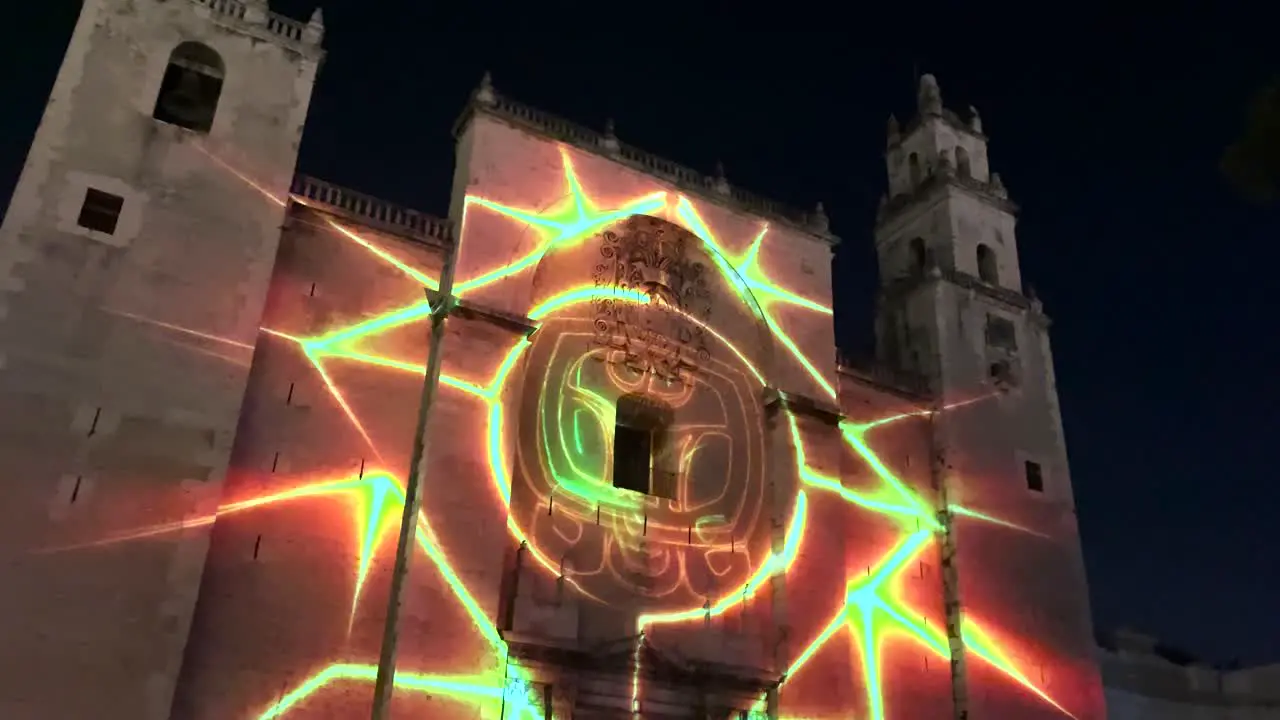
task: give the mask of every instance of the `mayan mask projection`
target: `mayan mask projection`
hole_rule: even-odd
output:
[[[766,362],[770,345],[767,329],[741,305],[697,238],[671,222],[648,216],[631,216],[573,250],[549,256],[537,271],[535,294],[569,286],[582,286],[575,298],[549,314],[533,338],[522,395],[512,512],[536,550],[563,569],[563,576],[594,600],[650,613],[695,608],[740,584],[767,555],[760,366]]]

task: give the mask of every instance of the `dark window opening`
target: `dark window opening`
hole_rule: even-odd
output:
[[[614,445],[613,482],[615,487],[646,494],[650,492],[650,476],[652,452],[652,431],[635,428],[620,424],[615,427]]]
[[[991,379],[998,382],[1008,382],[1011,378],[1011,371],[1007,361],[1001,360],[990,364],[988,372]]]
[[[1017,351],[1016,329],[1013,322],[1006,318],[988,314],[985,331],[986,345],[1010,351]]]
[[[1024,461],[1024,470],[1026,482],[1028,489],[1037,492],[1044,492],[1044,482],[1042,469],[1039,463],[1031,461]]]
[[[920,184],[921,178],[921,169],[919,157],[917,153],[911,153],[908,158],[909,175],[911,187],[913,190]]]
[[[924,272],[928,259],[926,244],[923,238],[917,237],[911,240],[910,245],[911,267],[912,271],[916,273]]]
[[[117,228],[124,201],[122,197],[91,188],[88,188],[77,221],[78,225],[85,228],[110,235],[114,233]]]
[[[956,146],[956,152],[957,174],[960,178],[967,179],[971,178],[972,174],[970,157],[964,147]]]
[[[669,409],[642,396],[628,395],[619,399],[616,408],[613,455],[613,485],[618,488],[661,497],[674,497],[674,475],[656,466],[655,459],[661,455],[667,427],[670,425]]]
[[[993,250],[985,244],[978,244],[976,254],[979,277],[983,282],[994,285],[999,283],[997,259]]]
[[[999,386],[1005,389],[1014,388],[1019,385],[1019,379],[1015,371],[1014,365],[1007,359],[1002,359],[990,364],[989,369],[989,375],[992,381]]]
[[[211,129],[223,87],[224,67],[222,59],[214,50],[200,43],[184,42],[173,51],[161,83],[153,115],[154,119],[200,133],[207,133]]]

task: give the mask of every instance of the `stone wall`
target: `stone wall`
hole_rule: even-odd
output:
[[[166,718],[205,561],[211,516],[218,505],[283,215],[279,199],[286,193],[319,59],[318,35],[282,37],[266,25],[285,21],[262,13],[230,16],[191,1],[154,4],[102,0],[85,3],[0,232],[0,454],[6,480],[0,511],[0,638],[0,717]],[[224,80],[213,127],[202,135],[151,118],[171,52],[182,41],[200,42],[223,63]],[[91,189],[113,196],[119,203],[115,226],[85,226],[80,215]],[[124,537],[149,532],[150,541],[126,542]]]

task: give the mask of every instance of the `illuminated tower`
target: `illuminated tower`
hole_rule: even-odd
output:
[[[1019,533],[971,522],[945,511],[943,563],[953,647],[968,614],[996,619],[1020,638],[1017,651],[1051,695],[1083,698],[1093,713],[1076,717],[1102,717],[1085,579],[1048,334],[1049,322],[1039,301],[1022,286],[1015,234],[1016,207],[988,160],[987,139],[975,109],[967,121],[943,107],[936,79],[926,74],[919,84],[916,116],[904,127],[889,119],[887,157],[889,192],[880,205],[875,236],[882,282],[877,321],[878,353],[882,361],[927,376],[940,403],[985,398],[937,417],[935,479],[949,504],[990,508],[1029,531]],[[957,711],[967,709],[970,717],[1051,717],[1054,709],[995,686],[960,653],[952,654]]]
[[[57,549],[168,519],[206,516],[218,502],[284,215],[281,199],[288,191],[321,50],[320,14],[307,25],[270,14],[265,0],[86,0],[0,232],[0,464],[4,479],[0,527],[0,718],[167,718],[205,557],[209,525],[200,522],[155,543],[122,543],[78,553]]]

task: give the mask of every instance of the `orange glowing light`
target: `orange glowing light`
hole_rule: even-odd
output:
[[[911,491],[876,455],[867,436],[877,427],[928,412],[920,411],[841,428],[845,443],[882,484],[875,493],[854,492],[838,477],[823,475],[809,464],[804,438],[788,413],[800,485],[781,549],[763,558],[743,585],[728,590],[706,608],[642,615],[638,620],[637,657],[647,627],[695,621],[719,615],[753,595],[773,577],[790,573],[809,524],[809,493],[827,493],[864,510],[904,521],[904,536],[862,576],[852,571],[841,610],[793,659],[785,677],[792,681],[830,639],[847,629],[859,649],[870,716],[876,720],[887,717],[880,679],[880,641],[887,630],[899,631],[943,658],[950,654],[945,633],[924,622],[895,592],[898,575],[943,532],[934,508]],[[774,304],[783,304],[830,316],[831,309],[775,284],[759,264],[759,250],[769,227],[763,225],[745,250],[736,256],[726,251],[688,198],[657,191],[604,210],[584,191],[567,149],[561,149],[567,200],[544,212],[521,210],[493,199],[468,196],[465,203],[534,228],[540,239],[531,250],[510,263],[480,272],[455,284],[458,295],[510,279],[534,267],[548,253],[581,242],[610,225],[633,214],[666,213],[703,240],[728,282],[825,393],[837,396],[830,379],[799,348],[769,311]],[[364,475],[302,483],[292,490],[224,504],[214,516],[135,530],[62,550],[99,546],[160,535],[214,522],[218,516],[305,498],[338,497],[352,503],[355,518],[357,555],[351,611],[353,618],[370,568],[399,515],[396,504],[404,501],[404,490],[391,472],[375,471]],[[325,367],[330,362],[354,363],[376,370],[423,375],[423,361],[384,357],[361,349],[361,342],[406,324],[425,321],[433,308],[419,299],[389,313],[307,339],[264,327],[264,334],[296,344],[323,382],[335,404],[379,459],[377,444]],[[504,390],[529,342],[521,338],[506,353],[486,383],[445,374],[440,382],[483,404],[486,427],[482,441],[492,487],[503,507],[510,507],[511,497]],[[418,544],[472,621],[476,634],[485,639],[497,664],[506,656],[506,644],[442,549],[429,523],[429,501],[419,516]],[[474,676],[433,676],[404,672],[396,677],[396,688],[442,695],[480,707],[503,701],[503,682],[486,669]],[[323,668],[261,713],[260,719],[282,717],[315,693],[336,682],[372,682],[375,672],[370,665],[339,663]],[[970,619],[963,629],[965,647],[1028,691],[1070,717],[1070,713],[1025,677],[993,637]],[[330,221],[333,231],[426,288],[437,288],[439,282],[346,226]],[[537,323],[598,293],[598,288],[569,287],[527,312]],[[508,514],[507,530],[553,578],[562,576],[561,564],[540,552]],[[711,327],[706,328],[748,368],[748,373],[763,389],[769,379],[745,359],[749,356]],[[1017,526],[965,508],[945,508],[952,513],[1012,527]],[[638,672],[633,683],[633,703],[638,705],[641,691]],[[648,302],[619,292],[614,299],[623,302]],[[516,709],[531,718],[543,716],[531,707]],[[920,529],[906,531],[906,521]]]

